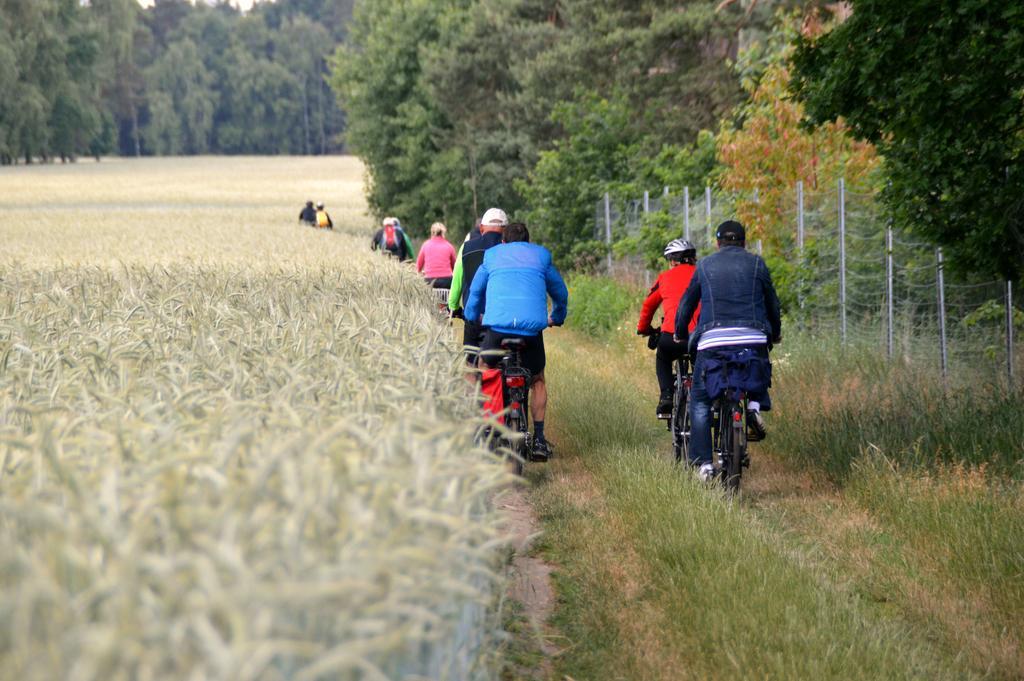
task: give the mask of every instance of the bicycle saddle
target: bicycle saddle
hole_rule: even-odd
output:
[[[525,339],[506,338],[501,341],[501,348],[508,350],[521,350],[525,347],[526,343]]]

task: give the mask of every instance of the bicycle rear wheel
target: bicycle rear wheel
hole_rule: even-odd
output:
[[[512,462],[515,475],[522,476],[524,469],[524,464],[527,454],[527,443],[519,415],[510,415],[506,420],[506,425],[513,432],[509,441],[510,458]]]
[[[734,493],[739,490],[742,473],[742,464],[745,447],[745,424],[741,405],[731,404],[722,416],[728,421],[723,425],[723,452],[726,456],[722,473],[724,487],[730,492]]]

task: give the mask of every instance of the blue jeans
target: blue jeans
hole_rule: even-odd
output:
[[[690,415],[691,425],[689,456],[689,463],[696,466],[712,462],[711,412],[714,401],[710,399],[705,386],[704,364],[709,351],[698,351],[694,363],[692,385],[690,390],[688,407]],[[747,397],[761,401],[762,412],[770,410],[771,404],[768,392],[751,394]],[[760,351],[767,357],[767,346],[759,346]]]
[[[704,372],[704,363],[707,352],[697,352],[693,370],[692,386],[689,393],[690,431],[689,464],[697,466],[712,462],[711,417],[712,402],[709,397],[705,387]]]

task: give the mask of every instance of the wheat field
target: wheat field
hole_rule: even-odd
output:
[[[413,272],[369,253],[370,222],[362,198],[362,169],[353,158],[116,160],[61,166],[0,168],[0,573],[0,679],[359,679],[486,678],[502,539],[491,498],[509,479],[499,462],[473,445],[477,408],[460,375],[459,349],[431,306],[430,294]],[[297,226],[297,212],[306,199],[324,200],[338,228],[332,233]]]

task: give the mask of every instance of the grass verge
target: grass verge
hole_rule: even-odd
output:
[[[556,432],[560,456],[540,481],[534,500],[546,527],[545,558],[561,566],[556,578],[561,600],[555,623],[571,642],[560,662],[560,673],[579,679],[780,678],[962,678],[974,675],[962,658],[901,617],[892,617],[843,581],[842,575],[746,507],[702,487],[656,453],[665,433],[648,417],[646,400],[637,398],[637,382],[623,379],[635,367],[608,361],[608,353],[569,335],[551,334],[549,372],[553,397],[550,420]]]

